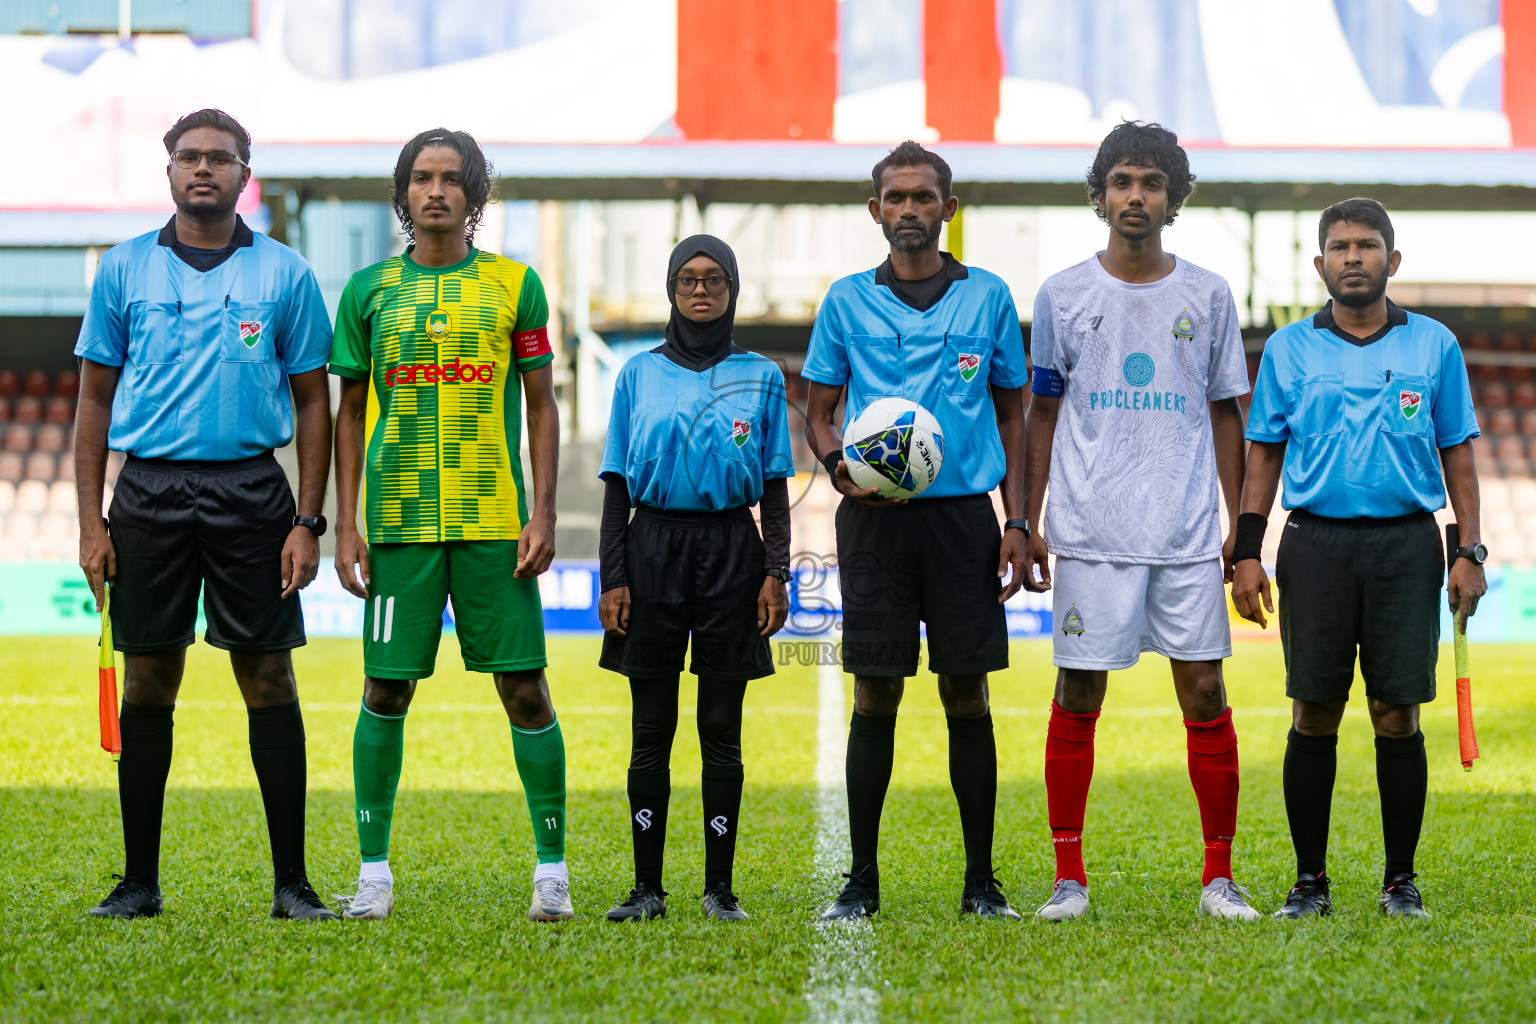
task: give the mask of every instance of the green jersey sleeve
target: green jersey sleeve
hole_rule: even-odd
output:
[[[552,361],[553,356],[548,334],[548,304],[542,282],[531,267],[524,272],[518,304],[513,348],[519,372],[535,369]]]
[[[341,297],[337,312],[330,359],[329,372],[335,375],[355,379],[367,379],[371,372],[371,339],[369,329],[363,318],[355,277],[348,280]]]

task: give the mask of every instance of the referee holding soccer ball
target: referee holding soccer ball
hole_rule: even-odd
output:
[[[993,876],[991,858],[997,783],[996,749],[988,700],[987,673],[1008,667],[1007,629],[1002,603],[1022,585],[1027,528],[1023,510],[1025,356],[1016,308],[1003,281],[938,250],[939,235],[958,207],[946,161],[913,142],[903,143],[875,166],[869,211],[890,242],[890,256],[880,267],[834,282],[818,314],[802,374],[810,383],[806,438],[844,496],[836,515],[837,551],[843,606],[843,668],[856,677],[846,763],[852,862],[847,885],[822,918],[832,920],[861,918],[879,911],[878,836],[880,814],[892,771],[896,718],[906,679],[919,669],[919,623],[927,623],[929,666],[936,675],[950,734],[950,775],[959,806],[966,860],[961,912],[1017,920]],[[846,423],[879,397],[900,397],[919,403],[936,417],[945,441],[945,464],[933,484],[911,501],[878,498],[876,489],[860,489],[849,476],[834,414],[846,390]],[[1007,523],[1001,537],[989,493],[1001,483]],[[1012,568],[1007,588],[999,581]]]
[[[1324,210],[1319,225],[1320,255],[1313,261],[1333,300],[1314,316],[1277,331],[1266,344],[1248,422],[1249,452],[1235,543],[1233,597],[1238,613],[1262,626],[1273,605],[1259,554],[1267,517],[1283,475],[1283,506],[1291,510],[1278,551],[1279,626],[1294,714],[1284,762],[1285,801],[1297,859],[1298,879],[1277,917],[1294,918],[1331,913],[1330,885],[1325,863],[1339,728],[1353,681],[1357,648],[1372,721],[1386,858],[1379,907],[1390,917],[1428,917],[1414,875],[1414,859],[1426,803],[1427,768],[1419,705],[1435,699],[1440,623],[1438,603],[1446,558],[1433,514],[1449,499],[1465,546],[1454,551],[1448,586],[1449,606],[1464,620],[1486,589],[1483,566],[1488,551],[1479,541],[1479,498],[1471,441],[1478,435],[1465,363],[1456,339],[1445,326],[1392,305],[1384,290],[1400,262],[1388,213],[1372,199],[1350,199]]]

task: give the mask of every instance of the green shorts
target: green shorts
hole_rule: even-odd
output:
[[[455,625],[466,670],[478,672],[511,672],[542,668],[547,665],[540,593],[537,579],[516,579],[517,541],[463,541],[432,543],[382,543],[369,545],[370,586],[364,621],[364,655],[366,675],[387,679],[419,679],[433,675],[446,602],[452,598]]]

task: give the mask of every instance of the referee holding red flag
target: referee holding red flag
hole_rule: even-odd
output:
[[[1435,698],[1440,626],[1438,599],[1446,559],[1433,514],[1450,500],[1464,546],[1453,551],[1447,592],[1452,610],[1469,617],[1486,588],[1483,567],[1488,551],[1479,541],[1479,496],[1471,442],[1478,434],[1465,364],[1456,339],[1441,323],[1400,309],[1384,293],[1400,262],[1390,218],[1378,202],[1357,197],[1323,211],[1315,266],[1333,299],[1318,314],[1277,331],[1266,344],[1245,435],[1251,442],[1237,523],[1233,596],[1238,613],[1262,626],[1273,605],[1259,554],[1268,514],[1283,476],[1283,506],[1291,510],[1277,556],[1278,620],[1294,714],[1284,762],[1285,799],[1299,875],[1278,918],[1327,915],[1332,907],[1325,861],[1336,763],[1337,735],[1353,679],[1357,647],[1374,732],[1386,859],[1379,908],[1390,917],[1427,917],[1413,869],[1426,802],[1427,768],[1419,706]]]

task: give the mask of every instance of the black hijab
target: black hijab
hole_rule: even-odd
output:
[[[726,243],[712,235],[698,234],[682,240],[674,249],[669,260],[666,285],[671,312],[665,333],[666,341],[658,350],[678,365],[696,372],[704,371],[722,361],[731,353],[741,351],[731,342],[739,286],[739,278],[734,253]],[[712,321],[696,322],[680,313],[672,281],[687,262],[700,254],[715,261],[729,278],[729,301],[723,314]]]

